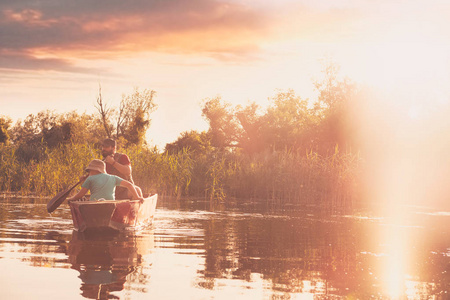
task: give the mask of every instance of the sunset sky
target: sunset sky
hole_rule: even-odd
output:
[[[102,88],[103,99],[113,106],[117,106],[123,94],[130,95],[134,88],[155,90],[158,109],[152,116],[152,125],[149,131],[149,141],[162,147],[168,142],[174,141],[181,132],[192,129],[203,130],[208,128],[201,116],[201,104],[205,99],[220,96],[226,101],[236,104],[245,104],[252,100],[264,106],[277,90],[293,89],[300,97],[314,99],[313,81],[320,77],[321,59],[330,57],[341,66],[341,73],[355,81],[387,91],[394,90],[403,92],[402,108],[413,118],[420,116],[425,106],[449,103],[450,45],[450,4],[443,0],[313,0],[258,0],[164,0],[133,0],[60,1],[1,0],[0,5],[0,115],[7,115],[16,120],[46,109],[62,112],[76,111],[94,113],[99,84]]]

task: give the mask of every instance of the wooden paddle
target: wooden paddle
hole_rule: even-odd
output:
[[[82,182],[84,180],[81,180],[68,189],[61,192],[60,192],[47,203],[47,210],[50,214],[51,213],[62,204],[72,190]]]

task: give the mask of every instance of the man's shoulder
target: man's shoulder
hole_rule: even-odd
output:
[[[130,159],[129,158],[126,154],[121,153],[117,153],[115,154],[117,158],[116,159],[119,163],[124,164],[128,164],[130,163]]]

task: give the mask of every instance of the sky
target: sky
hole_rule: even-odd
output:
[[[312,100],[316,97],[313,82],[320,79],[324,58],[331,59],[341,67],[341,74],[361,84],[370,86],[389,94],[402,95],[395,99],[403,112],[413,119],[420,118],[426,107],[439,107],[449,102],[450,4],[443,0],[279,0],[275,1],[257,0],[121,0],[71,1],[1,0],[0,5],[0,113],[17,120],[46,109],[60,113],[73,111],[93,113],[100,85],[103,99],[111,106],[117,107],[123,95],[130,95],[135,88],[155,90],[158,109],[151,115],[152,123],[147,136],[150,143],[161,147],[175,140],[182,132],[190,130],[206,130],[208,125],[201,115],[202,104],[207,99],[218,97],[234,105],[255,102],[264,107],[277,92],[292,89],[303,98]]]

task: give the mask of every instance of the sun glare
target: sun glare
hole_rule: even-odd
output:
[[[388,224],[386,230],[384,237],[385,242],[387,247],[386,252],[387,255],[384,268],[384,289],[387,295],[393,299],[397,299],[402,296],[405,290],[405,282],[406,276],[405,269],[406,261],[405,252],[406,244],[404,234],[400,221],[404,220],[398,213],[401,211],[397,211],[397,213],[391,220],[396,220],[395,224]]]
[[[375,85],[384,88],[397,88],[401,86],[406,89],[409,84],[429,85],[434,82],[446,74],[446,69],[445,65],[446,61],[445,54],[446,52],[444,48],[437,45],[430,45],[425,43],[413,42],[388,42],[373,47],[372,51],[372,67],[368,76]],[[414,88],[414,86],[409,86],[409,88]]]

